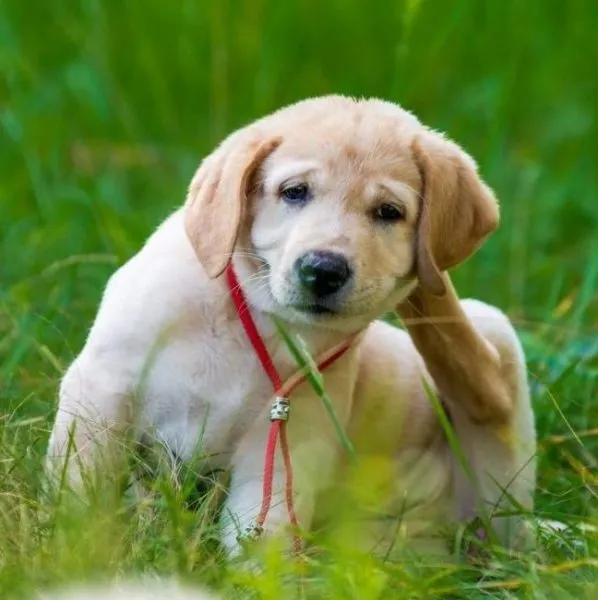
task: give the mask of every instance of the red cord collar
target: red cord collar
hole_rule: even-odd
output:
[[[271,424],[266,445],[263,474],[262,504],[256,521],[241,533],[243,538],[257,538],[261,533],[272,503],[274,468],[276,449],[279,438],[285,472],[285,499],[290,523],[293,529],[295,551],[301,550],[301,539],[299,535],[299,523],[294,509],[292,464],[290,454],[286,427],[289,414],[289,396],[306,378],[307,372],[303,370],[298,371],[283,383],[255,323],[233,267],[230,263],[226,270],[228,288],[238,316],[245,330],[247,336],[259,360],[273,387],[274,395],[270,416]],[[353,336],[321,355],[316,363],[319,371],[323,371],[337,360],[348,350],[356,336]]]

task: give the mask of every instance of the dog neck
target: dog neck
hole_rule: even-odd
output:
[[[351,335],[367,327],[371,319],[356,320],[348,327],[344,322],[340,328],[327,327],[324,323],[312,322],[302,322],[297,319],[290,318],[277,304],[270,293],[264,278],[259,276],[259,267],[252,260],[242,256],[233,258],[233,267],[242,290],[246,298],[255,324],[266,345],[267,349],[275,360],[281,355],[281,349],[286,347],[277,330],[274,318],[278,320],[295,341],[299,339],[305,343],[306,349],[312,357],[317,356],[334,346],[342,342]]]

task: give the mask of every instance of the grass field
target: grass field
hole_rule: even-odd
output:
[[[50,2],[1,1],[0,19],[0,598],[23,597],[37,586],[135,572],[176,574],[215,586],[233,598],[233,581],[205,539],[210,536],[167,488],[159,505],[139,508],[133,517],[104,506],[89,521],[68,512],[44,517],[38,507],[40,471],[60,374],[81,346],[110,272],[132,255],[160,220],[182,201],[189,178],[202,155],[230,130],[283,104],[310,95],[332,92],[380,96],[400,102],[428,124],[446,131],[479,160],[481,171],[502,200],[502,227],[476,257],[453,274],[461,296],[474,296],[502,307],[516,323],[526,349],[541,444],[537,515],[570,523],[598,521],[598,82],[598,4],[592,0],[495,0],[314,1],[228,0],[163,2],[158,0],[57,0]],[[490,571],[414,564],[392,565],[341,555],[316,567],[306,590],[312,598],[535,598],[548,600],[598,598],[598,535],[574,533],[547,541],[539,557],[501,562]],[[284,579],[271,572],[235,587],[239,598],[292,598]]]

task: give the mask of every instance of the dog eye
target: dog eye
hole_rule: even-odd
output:
[[[285,201],[289,204],[300,204],[306,202],[309,198],[309,188],[306,183],[297,184],[285,187],[281,190],[281,195]]]
[[[391,204],[385,203],[376,208],[374,212],[374,218],[381,221],[388,222],[395,222],[404,219],[404,211],[399,207],[395,205]]]

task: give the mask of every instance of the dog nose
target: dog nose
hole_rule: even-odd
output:
[[[295,264],[295,269],[301,284],[305,289],[311,292],[314,296],[323,297],[330,295],[342,288],[344,284],[348,281],[352,273],[347,259],[341,254],[325,251],[311,251],[298,258]]]

